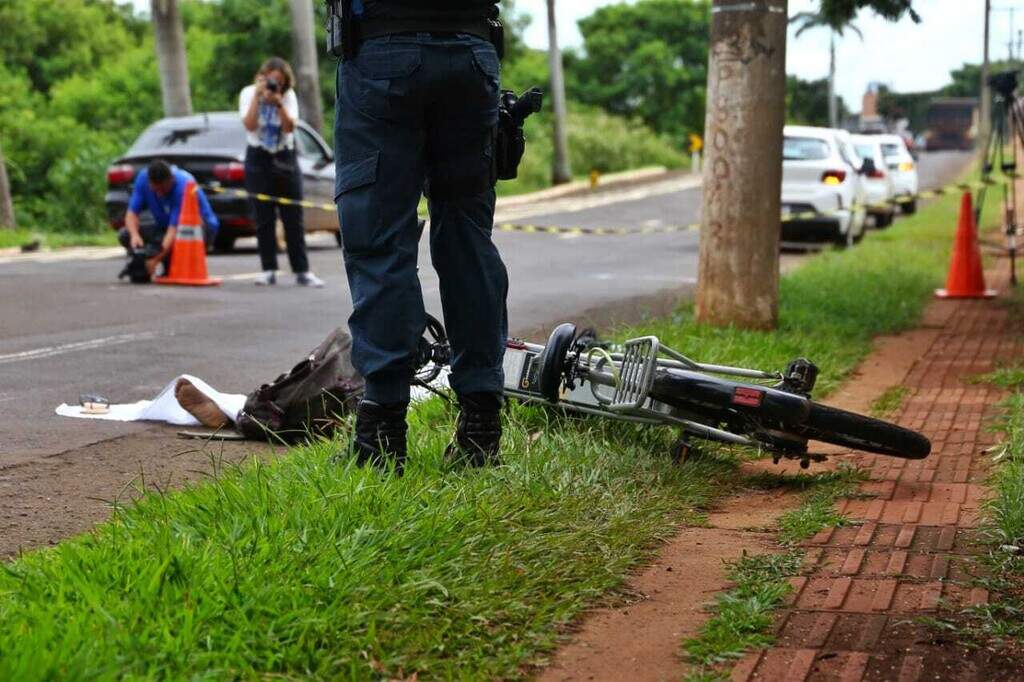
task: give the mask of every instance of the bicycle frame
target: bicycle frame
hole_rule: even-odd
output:
[[[748,437],[735,434],[695,420],[683,410],[649,396],[646,392],[635,396],[635,404],[629,409],[610,409],[611,397],[601,395],[599,387],[616,388],[617,382],[614,373],[604,371],[586,361],[579,369],[580,375],[572,386],[565,385],[558,404],[570,411],[599,416],[625,422],[682,427],[685,432],[701,438],[727,443],[758,447],[760,443]],[[546,346],[511,340],[506,350],[504,365],[506,394],[527,402],[551,403],[539,391],[539,360]],[[656,359],[656,366],[668,369],[693,369],[704,372],[760,379],[781,379],[781,375],[747,369],[697,363],[673,351],[671,359]],[[626,355],[625,351],[606,354],[620,367]]]

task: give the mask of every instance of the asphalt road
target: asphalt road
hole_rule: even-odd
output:
[[[0,468],[64,452],[108,439],[146,430],[149,425],[94,422],[57,417],[52,410],[62,402],[75,403],[82,392],[99,393],[118,403],[150,398],[180,373],[195,374],[223,391],[245,393],[290,367],[337,325],[343,324],[351,309],[341,259],[332,237],[321,235],[311,240],[311,265],[329,284],[321,291],[298,288],[287,275],[272,289],[252,286],[259,265],[252,240],[240,242],[238,253],[210,258],[210,271],[226,279],[222,288],[194,289],[119,284],[114,279],[122,260],[109,250],[78,252],[72,260],[65,254],[0,259],[0,431]],[[684,295],[696,280],[698,236],[694,231],[674,234],[618,237],[559,237],[538,234],[502,233],[495,235],[511,274],[510,319],[513,332],[525,333],[560,319],[574,319],[584,311],[629,307],[636,313],[650,296]],[[698,220],[700,190],[692,178],[678,176],[664,181],[500,211],[499,219],[543,225],[602,227],[636,227],[686,224]],[[953,180],[968,158],[963,153],[923,155],[919,165],[925,189]],[[439,312],[438,284],[423,240],[421,276],[428,309]]]

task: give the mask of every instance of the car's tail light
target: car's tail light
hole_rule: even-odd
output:
[[[915,166],[913,162],[907,161],[900,163],[898,167],[900,171],[905,172],[913,171]]]
[[[236,162],[224,164],[216,164],[213,169],[213,174],[216,179],[222,182],[242,182],[245,178],[245,169],[244,164]]]
[[[827,170],[822,174],[821,181],[827,185],[841,185],[844,181],[847,174],[845,170]]]
[[[876,167],[874,170],[867,174],[867,177],[874,179],[882,179],[886,177],[884,170]]]
[[[134,178],[135,172],[134,168],[130,165],[118,165],[110,166],[107,170],[107,180],[109,185],[113,186],[126,185],[132,182]]]

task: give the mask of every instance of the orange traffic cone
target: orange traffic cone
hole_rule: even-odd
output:
[[[167,276],[153,280],[158,284],[194,286],[212,286],[221,284],[222,280],[218,278],[209,278],[207,270],[203,230],[198,209],[197,190],[196,183],[189,181],[183,197],[176,237],[172,249],[169,271]]]
[[[996,291],[986,288],[972,204],[971,192],[965,192],[962,198],[958,227],[955,239],[950,268],[945,289],[936,290],[936,296],[940,298],[990,298],[996,295]]]

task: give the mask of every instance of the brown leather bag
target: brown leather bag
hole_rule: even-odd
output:
[[[247,439],[262,440],[276,440],[289,443],[332,437],[339,422],[354,409],[364,391],[364,381],[351,364],[351,338],[345,330],[337,328],[315,349],[292,369],[268,384],[264,384],[250,394],[237,420],[237,428]]]

